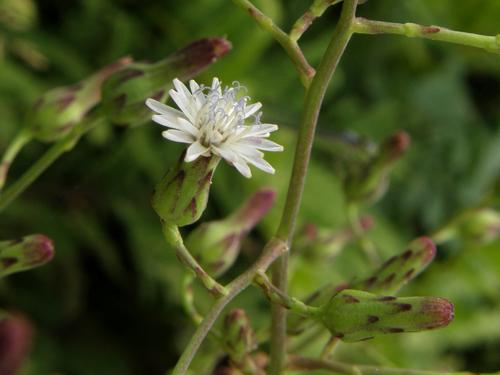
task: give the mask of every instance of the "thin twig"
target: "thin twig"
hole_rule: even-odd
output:
[[[330,361],[321,359],[296,356],[290,356],[288,363],[288,369],[291,370],[311,371],[316,370],[324,370],[349,375],[482,375],[478,373],[464,372],[429,371],[424,370],[401,368],[380,367],[378,366],[349,364],[336,361]],[[497,375],[500,373],[490,374],[493,375]]]
[[[356,33],[365,34],[393,34],[427,39],[440,41],[474,47],[483,49],[489,52],[500,53],[500,34],[495,36],[488,36],[470,33],[451,30],[440,26],[425,26],[412,23],[396,23],[370,20],[362,18],[357,18],[352,25],[352,31]]]
[[[258,24],[262,28],[270,33],[274,38],[284,49],[292,61],[300,76],[302,82],[305,87],[308,87],[315,74],[315,70],[308,62],[302,51],[296,42],[291,39],[281,28],[277,26],[271,18],[266,15],[256,7],[248,0],[233,0],[234,3],[246,11]]]

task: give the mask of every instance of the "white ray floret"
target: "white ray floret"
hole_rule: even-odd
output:
[[[191,162],[202,156],[209,156],[213,154],[221,157],[234,167],[247,178],[251,177],[250,164],[268,173],[274,174],[275,170],[268,162],[263,159],[263,151],[279,152],[284,150],[282,146],[269,140],[270,133],[278,129],[278,125],[261,123],[260,118],[261,103],[247,104],[249,98],[240,94],[246,89],[236,82],[231,86],[222,88],[218,78],[214,78],[210,86],[199,85],[193,79],[189,83],[189,90],[179,79],[173,79],[174,89],[169,91],[170,96],[177,105],[180,110],[171,107],[152,99],[147,99],[146,104],[150,109],[156,113],[152,118],[155,122],[170,129],[162,132],[163,137],[172,141],[189,144],[185,157],[185,162]]]

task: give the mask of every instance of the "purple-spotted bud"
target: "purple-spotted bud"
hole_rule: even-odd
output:
[[[337,294],[326,304],[321,307],[322,311],[320,316],[323,323],[333,335],[347,342],[352,342],[366,340],[384,334],[423,331],[443,327],[447,325],[453,320],[454,308],[452,304],[445,299],[436,297],[410,297],[398,298],[391,296],[380,296],[362,291],[346,289]]]
[[[265,188],[259,190],[254,194],[238,209],[233,214],[222,220],[204,223],[200,225],[190,233],[185,242],[187,247],[205,271],[215,278],[219,277],[229,269],[234,263],[240,251],[242,240],[251,229],[260,222],[262,218],[272,206],[276,194],[274,190]]]
[[[194,42],[182,49],[170,55],[165,59],[155,63],[135,63],[128,66],[109,77],[103,85],[103,107],[108,118],[113,124],[132,126],[140,125],[150,120],[151,116],[150,110],[144,104],[146,99],[150,98],[160,101],[166,100],[173,81],[176,77],[182,81],[190,79],[225,55],[231,49],[231,45],[225,38],[206,38]]]
[[[397,161],[404,155],[410,144],[410,139],[408,134],[404,132],[397,132],[379,146],[378,150],[372,158],[364,165],[353,168],[352,173],[347,173],[344,180],[345,190],[348,201],[353,202],[374,202],[380,198],[386,191],[389,183],[389,175]]]
[[[249,320],[244,310],[236,308],[230,311],[225,318],[223,326],[223,338],[231,360],[238,367],[242,365],[249,354],[256,349],[257,345],[256,337]]]
[[[317,259],[323,261],[327,258],[332,258],[338,255],[343,248],[351,241],[354,239],[353,232],[351,226],[348,226],[339,230],[332,230],[328,228],[322,228],[308,222],[302,229],[294,240],[294,248],[303,253],[304,258],[305,257]],[[368,217],[364,217],[360,219],[360,228],[364,231],[369,231],[373,224],[372,218]]]
[[[47,92],[37,100],[30,111],[27,116],[27,126],[34,139],[44,142],[54,142],[60,139],[66,135],[98,104],[101,99],[101,86],[104,80],[113,73],[131,62],[131,58],[123,58],[102,69],[88,78],[70,86],[57,88]]]
[[[385,262],[373,275],[362,281],[351,283],[350,288],[363,290],[375,293],[381,293],[394,294],[398,292],[401,287],[421,273],[430,263],[434,259],[436,252],[436,247],[430,238],[426,237],[420,237],[410,243],[407,250],[400,254],[392,257]]]
[[[184,152],[175,167],[170,169],[156,186],[152,198],[152,204],[153,208],[163,222],[180,227],[194,223],[199,219],[206,208],[213,174],[221,158],[215,156],[205,157],[201,156],[194,161],[188,163],[184,161]]]
[[[11,375],[18,373],[29,353],[32,341],[33,331],[30,323],[21,315],[17,314],[13,314],[0,321],[0,374]]]
[[[38,267],[45,264],[53,258],[54,253],[54,249],[52,241],[44,235],[37,234],[24,237],[18,240],[6,241],[0,241],[0,277]]]

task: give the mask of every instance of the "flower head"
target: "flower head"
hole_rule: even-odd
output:
[[[152,118],[156,123],[170,128],[162,133],[163,137],[172,141],[189,144],[185,157],[185,162],[191,162],[202,156],[216,155],[224,159],[246,177],[251,177],[251,172],[248,164],[252,164],[258,168],[268,173],[274,173],[274,168],[263,159],[263,151],[282,151],[283,147],[267,139],[272,132],[278,129],[277,125],[260,122],[260,114],[261,103],[248,104],[249,97],[241,95],[245,88],[236,83],[223,89],[218,79],[214,77],[211,86],[198,85],[193,79],[189,83],[189,90],[178,78],[173,81],[175,89],[170,90],[169,94],[180,110],[171,107],[152,99],[146,100],[146,105],[156,113]]]

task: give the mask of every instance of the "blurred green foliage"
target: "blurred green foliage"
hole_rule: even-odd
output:
[[[27,192],[0,215],[0,238],[7,239],[38,232],[53,238],[57,254],[51,264],[32,272],[13,276],[0,284],[0,304],[7,309],[23,311],[37,328],[32,353],[23,374],[161,374],[174,363],[194,328],[180,307],[180,278],[184,271],[163,240],[160,225],[150,206],[151,190],[169,165],[175,161],[182,147],[161,139],[159,126],[150,124],[132,129],[103,126],[94,130],[72,151],[50,168]],[[218,75],[226,84],[236,79],[248,87],[251,97],[264,103],[264,121],[282,125],[274,140],[285,145],[285,152],[267,156],[278,172],[273,177],[256,171],[251,181],[243,178],[232,168],[222,163],[216,173],[209,208],[202,220],[215,219],[229,213],[260,186],[274,186],[278,191],[278,203],[245,244],[243,254],[229,276],[234,276],[253,260],[278,223],[290,172],[295,134],[304,92],[290,62],[277,44],[229,0],[164,1],[100,0],[72,1],[52,0],[0,0],[0,151],[21,127],[28,108],[46,90],[78,81],[118,58],[129,55],[138,60],[155,61],[198,38],[225,35],[233,44],[233,51],[202,75],[201,82]],[[394,36],[355,36],[329,89],[319,123],[319,138],[326,142],[336,132],[349,129],[377,142],[402,129],[413,138],[409,153],[398,164],[386,196],[367,211],[376,219],[370,235],[385,258],[401,251],[412,238],[432,232],[458,212],[477,203],[500,177],[500,65],[498,56],[468,48]],[[456,304],[456,319],[448,328],[434,332],[383,337],[366,343],[340,346],[337,357],[350,361],[423,368],[492,371],[500,367],[500,241],[481,246],[459,241],[439,247],[437,259],[424,274],[403,291],[402,295],[436,295],[450,299]],[[390,21],[434,24],[470,32],[493,35],[499,32],[500,3],[496,0],[445,0],[371,0],[359,8],[359,16]],[[334,229],[346,224],[343,193],[328,150],[319,146],[314,153],[299,220]],[[370,268],[354,244],[332,261],[294,260],[290,291],[300,297],[330,282],[340,282],[369,275]],[[337,8],[329,10],[305,35],[301,43],[311,62],[318,63],[339,13]],[[254,3],[286,29],[306,10],[307,1],[261,0]],[[268,304],[258,291],[248,290],[233,303],[246,310],[258,331],[268,325]],[[45,145],[30,143],[13,166],[9,181],[13,181],[43,152]],[[192,373],[205,374],[213,365],[215,347],[207,343],[197,357]],[[327,338],[325,334],[307,350],[317,355]],[[211,299],[196,289],[200,306],[208,305]]]

